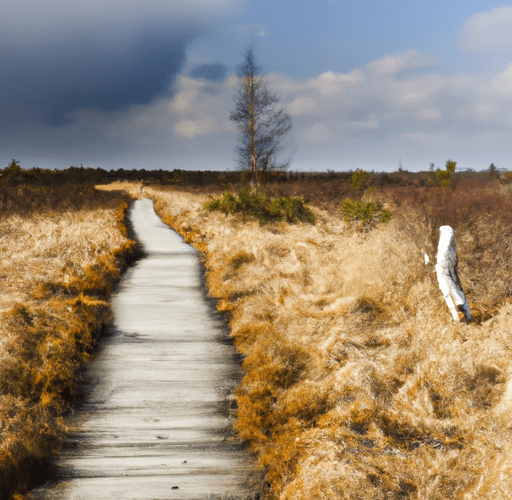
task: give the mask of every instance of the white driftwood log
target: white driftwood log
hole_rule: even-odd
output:
[[[473,320],[467,300],[460,284],[457,272],[457,261],[454,232],[453,228],[449,226],[440,226],[440,237],[438,247],[436,270],[439,286],[454,320],[459,321],[458,310],[464,314],[465,321],[469,322]]]

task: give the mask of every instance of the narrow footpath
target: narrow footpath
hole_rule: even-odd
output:
[[[163,223],[154,212],[152,200],[134,201],[130,215],[135,232],[147,255],[126,273],[112,302],[115,316],[115,327],[111,335],[103,341],[98,354],[87,366],[85,376],[89,386],[83,403],[69,423],[74,429],[56,461],[50,482],[32,492],[33,500],[155,500],[244,499],[249,495],[248,486],[251,475],[251,463],[245,451],[232,436],[229,414],[229,399],[240,377],[240,369],[225,327],[208,304],[201,283],[201,275],[197,251]]]

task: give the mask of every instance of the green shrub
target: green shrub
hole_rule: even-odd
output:
[[[370,179],[372,174],[362,169],[358,169],[352,173],[350,183],[352,189],[354,193],[359,194],[363,191],[364,187]]]
[[[208,211],[220,211],[226,213],[234,213],[238,211],[238,201],[235,195],[226,190],[223,195],[218,198],[214,198],[213,196],[209,195],[210,200],[204,205],[204,209]]]
[[[502,183],[507,184],[508,184],[512,183],[512,172],[510,171],[505,171],[501,177],[500,179]]]
[[[21,176],[22,170],[19,163],[16,159],[12,159],[11,163],[2,171],[1,180],[4,182],[10,182],[16,180]]]
[[[220,197],[216,198],[209,195],[210,200],[204,205],[204,209],[208,211],[220,211],[226,213],[238,213],[258,219],[262,223],[273,222],[278,219],[273,218],[267,207],[268,203],[268,198],[261,188],[249,185],[245,185],[240,190],[238,196],[226,190]]]
[[[489,176],[494,179],[497,180],[499,180],[501,175],[501,173],[496,167],[493,162],[491,164],[488,171],[489,171]]]
[[[204,209],[208,211],[220,211],[226,213],[239,213],[256,219],[262,224],[272,223],[285,220],[289,223],[304,222],[314,224],[316,219],[312,211],[306,205],[309,201],[304,197],[282,197],[271,200],[260,187],[246,185],[241,188],[237,196],[226,190],[220,197],[216,198],[210,195],[210,200],[204,205]]]
[[[282,197],[272,200],[270,206],[270,212],[273,216],[285,218],[288,223],[304,222],[314,224],[316,220],[314,213],[306,205],[310,202],[304,197]]]
[[[445,193],[452,182],[453,174],[454,176],[456,166],[456,162],[449,160],[446,163],[446,170],[440,170],[439,168],[434,171],[434,164],[431,164],[430,171],[430,176],[434,183],[441,187]]]
[[[265,212],[265,208],[268,200],[267,196],[259,186],[244,185],[240,190],[238,196],[238,211],[257,216],[259,218]]]
[[[182,180],[175,171],[174,173],[173,171],[172,176],[170,172],[167,172],[163,174],[162,179],[165,183],[173,185],[181,184]]]
[[[343,218],[346,222],[353,222],[360,221],[362,229],[372,222],[379,222],[386,223],[390,221],[392,217],[391,211],[382,208],[378,203],[373,201],[365,202],[349,198],[346,198],[342,203],[340,207],[340,211]]]

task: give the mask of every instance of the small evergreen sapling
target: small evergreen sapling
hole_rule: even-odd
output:
[[[390,221],[392,216],[391,212],[382,208],[377,202],[373,201],[366,202],[358,198],[362,197],[364,186],[368,184],[372,174],[362,169],[358,169],[352,173],[350,182],[352,191],[357,198],[346,198],[342,203],[340,207],[341,216],[347,223],[360,221],[360,229],[367,228],[370,223],[381,222],[386,223]],[[366,194],[376,193],[375,187],[367,188]]]
[[[436,169],[434,172],[434,164],[432,163],[430,167],[430,176],[434,183],[441,187],[445,193],[449,186],[451,185],[456,166],[456,162],[447,159],[446,166],[446,170]]]

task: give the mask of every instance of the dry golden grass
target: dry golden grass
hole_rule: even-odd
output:
[[[0,274],[2,282],[0,300],[0,499],[7,499],[17,492],[23,492],[30,484],[34,466],[58,450],[66,430],[63,417],[74,389],[76,370],[88,357],[96,337],[111,318],[108,296],[124,265],[128,254],[133,251],[134,242],[127,238],[124,222],[127,195],[111,195],[110,199],[90,193],[78,208],[66,203],[60,189],[46,189],[43,204],[36,198],[28,197],[17,215],[15,205],[9,197],[9,210],[0,214]],[[17,188],[27,193],[34,188]]]
[[[17,302],[22,302],[32,295],[37,286],[49,281],[56,281],[64,284],[84,275],[84,268],[105,256],[115,248],[124,244],[125,239],[117,227],[117,215],[114,210],[97,209],[84,212],[80,211],[57,214],[41,214],[25,217],[14,215],[0,221],[0,251],[3,257],[0,266],[0,273],[3,283],[0,299],[0,311],[8,310]],[[97,228],[103,228],[100,233]]]
[[[204,195],[145,187],[145,193],[155,200],[156,209],[165,221],[203,252],[210,294],[218,299],[218,309],[231,312],[231,331],[238,350],[244,355],[245,376],[237,392],[238,412],[236,426],[241,438],[247,440],[267,472],[268,499],[290,500],[333,499],[512,499],[512,433],[509,414],[512,409],[512,336],[512,303],[508,298],[511,234],[505,219],[488,210],[474,209],[475,198],[508,198],[507,187],[495,185],[476,194],[460,191],[456,199],[428,204],[388,200],[394,212],[393,221],[364,234],[347,226],[335,212],[314,209],[318,219],[316,226],[279,224],[262,227],[256,222],[243,223],[239,216],[203,212]],[[423,251],[434,257],[442,203],[463,204],[465,194],[471,216],[455,224],[461,277],[478,321],[470,326],[452,322],[436,282],[433,266],[424,266]]]

